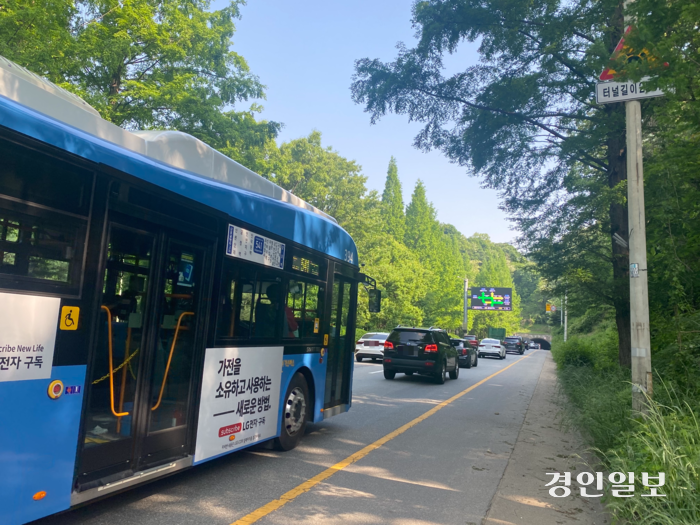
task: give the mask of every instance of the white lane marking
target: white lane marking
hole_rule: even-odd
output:
[[[370,372],[369,374],[375,374],[383,372],[383,370],[379,370],[379,371]]]

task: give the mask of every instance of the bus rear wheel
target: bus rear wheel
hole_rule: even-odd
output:
[[[281,435],[275,441],[275,445],[277,449],[285,451],[291,450],[297,446],[305,432],[310,404],[309,403],[309,392],[306,380],[302,374],[298,373],[293,376],[286,393],[282,413]]]

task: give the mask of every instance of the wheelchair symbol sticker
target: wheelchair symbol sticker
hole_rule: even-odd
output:
[[[60,330],[77,330],[78,326],[79,315],[80,307],[63,306],[61,310],[60,321]]]

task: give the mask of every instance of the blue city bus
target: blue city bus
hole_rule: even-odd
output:
[[[309,421],[317,422],[349,410],[352,396],[352,365],[358,285],[372,281],[358,271],[356,244],[334,219],[188,135],[170,131],[130,132],[106,122],[82,100],[0,57],[0,404],[0,523],[23,524],[141,484],[266,441],[285,451],[297,445]]]

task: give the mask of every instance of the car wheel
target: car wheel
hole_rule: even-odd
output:
[[[453,371],[449,372],[450,379],[454,380],[458,379],[460,370],[458,360]]]
[[[474,362],[473,367],[477,367],[478,365],[479,355],[477,354],[475,354],[474,358]]]
[[[361,356],[357,355],[356,356],[356,361],[358,362],[362,362],[363,358]]]
[[[441,364],[441,367],[437,376],[436,377],[436,382],[439,384],[444,384],[446,381],[447,377],[446,362],[443,361]]]
[[[376,357],[372,357],[374,358],[371,358],[372,362],[375,363],[377,362],[377,358]]]
[[[280,450],[287,451],[296,447],[304,434],[308,418],[309,402],[309,397],[308,386],[306,380],[302,374],[298,373],[293,376],[286,393],[282,412],[283,418],[281,433],[279,437],[275,441],[275,447]]]
[[[411,376],[414,375],[414,372],[412,371],[407,371],[409,372],[405,372],[406,377],[407,376]]]
[[[499,355],[499,358],[502,360],[506,358],[507,353],[504,352],[503,355]]]
[[[396,372],[394,371],[386,370],[386,369],[383,371],[385,379],[392,380],[395,378]]]
[[[470,369],[472,366],[472,359],[470,355],[466,363],[465,368]]]

